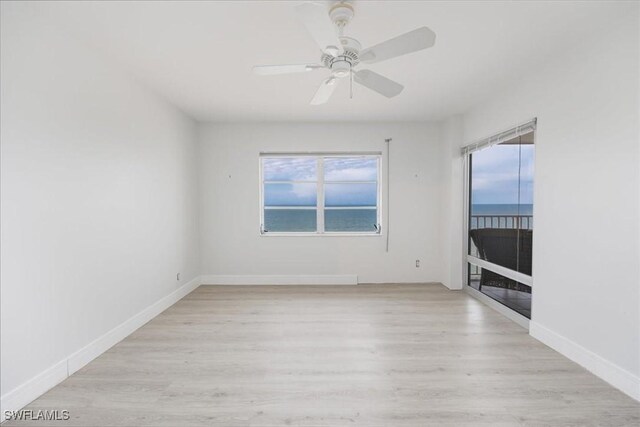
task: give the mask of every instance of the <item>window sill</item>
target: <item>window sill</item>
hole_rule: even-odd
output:
[[[361,233],[335,232],[320,233],[308,232],[269,232],[265,233],[259,233],[260,237],[379,237],[383,235],[380,233],[371,233],[365,232]]]

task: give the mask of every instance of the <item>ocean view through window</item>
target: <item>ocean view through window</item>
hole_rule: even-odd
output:
[[[468,156],[469,173],[468,268],[467,285],[528,318],[531,316],[532,270],[532,252],[534,221],[533,210],[534,132],[530,131],[502,142],[471,152]]]
[[[354,234],[371,235],[380,234],[380,154],[353,154],[287,154],[261,155],[260,162],[261,186],[261,208],[260,229],[262,234],[296,234],[335,235]]]

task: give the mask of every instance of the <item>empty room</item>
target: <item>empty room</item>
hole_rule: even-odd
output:
[[[640,426],[640,1],[0,1],[0,217],[0,393],[2,426],[239,426]]]

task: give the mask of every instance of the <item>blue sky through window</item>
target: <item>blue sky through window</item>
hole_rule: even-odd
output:
[[[315,207],[317,204],[317,183],[283,183],[271,184],[267,183],[264,187],[264,205],[268,207],[288,206],[307,207]]]
[[[326,157],[324,161],[325,197],[325,206],[332,207],[365,206],[377,206],[377,158],[367,157]],[[264,186],[264,203],[265,207],[294,206],[315,207],[317,203],[317,157],[285,157],[281,158],[262,158],[264,181],[315,181],[311,183],[272,183],[266,182]],[[331,184],[332,181],[354,181],[363,183],[337,184]],[[367,181],[374,183],[365,183]]]
[[[317,181],[317,159],[313,157],[286,157],[284,158],[262,158],[264,181]]]
[[[515,144],[511,145],[498,145],[473,153],[472,158],[472,204],[533,204],[533,179],[534,157],[534,145],[520,145]]]
[[[337,183],[333,184],[329,183],[325,183],[325,206],[330,207],[368,206],[375,207],[377,203],[377,184],[373,183],[354,183],[356,184]]]
[[[347,157],[337,157],[335,158],[325,158],[324,163],[324,171],[325,181],[377,181],[377,158]]]

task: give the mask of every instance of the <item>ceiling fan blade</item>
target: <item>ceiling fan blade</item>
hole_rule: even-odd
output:
[[[342,45],[339,39],[334,26],[325,7],[319,4],[313,3],[305,3],[295,7],[298,16],[320,48],[324,52],[334,56],[342,52]]]
[[[254,74],[259,75],[271,75],[304,72],[311,71],[318,68],[323,68],[323,65],[315,64],[292,64],[290,65],[266,65],[254,66],[253,69]]]
[[[334,91],[338,83],[338,79],[334,77],[330,77],[323,81],[310,102],[311,105],[318,105],[326,103],[329,99]]]
[[[404,88],[404,86],[370,70],[359,70],[354,75],[354,80],[358,83],[364,86],[389,98],[393,97],[401,93]]]
[[[361,62],[370,63],[375,63],[431,47],[435,44],[436,35],[433,31],[426,27],[422,27],[386,41],[366,49],[360,53],[360,58]]]

